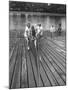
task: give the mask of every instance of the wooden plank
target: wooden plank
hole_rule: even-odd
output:
[[[46,73],[43,68],[41,64],[40,66],[40,72],[44,85],[44,86],[48,87],[46,86],[51,86],[51,85],[47,76]]]
[[[50,51],[53,51],[55,55],[61,59],[62,59],[63,62],[67,61],[66,60],[66,56],[62,55],[61,53],[56,51],[54,47],[51,47],[54,45],[50,46],[52,45],[48,44],[48,42],[45,38],[44,41],[41,43],[43,43],[43,47],[48,47],[48,48],[52,50]]]
[[[34,75],[31,62],[30,59],[30,57],[28,53],[27,56],[27,64],[28,76],[28,87],[35,87],[36,86],[35,83],[34,79]]]
[[[62,70],[59,71],[62,71],[65,75],[66,71],[66,68],[61,65],[53,56],[54,55],[51,55],[49,51],[47,49],[42,51],[47,53],[44,53],[49,57],[51,58],[49,59],[50,61],[51,62],[57,66]]]
[[[12,56],[15,48],[14,46],[9,54],[9,63],[10,61]]]
[[[16,63],[16,59],[17,51],[18,47],[16,47],[13,54],[11,58],[11,62],[9,62],[9,88],[11,88],[12,80],[14,72],[15,65]]]
[[[54,42],[55,43],[62,48],[63,48],[64,52],[66,48],[65,49],[66,42],[61,40],[53,40]]]
[[[48,66],[53,74],[55,78],[59,85],[65,85],[64,81],[63,80],[57,72],[56,70],[49,61],[48,55],[47,57],[42,54],[41,54],[43,57]],[[47,58],[47,59],[46,60],[46,58]]]
[[[40,70],[41,72],[40,67],[40,61],[39,54],[38,51],[40,50],[36,48],[37,55],[37,59],[38,69],[39,81],[39,87],[44,87],[45,86],[42,75],[41,76]],[[38,47],[38,43],[37,41],[37,45]]]
[[[11,88],[20,88],[20,85],[21,81],[20,83],[21,73],[21,64],[22,56],[21,58],[22,47],[20,46],[18,46],[18,50],[16,59],[16,63],[14,73],[13,77],[12,82]]]
[[[34,87],[37,85],[35,85],[34,76],[32,65],[30,58],[29,52],[28,52],[27,48],[27,44],[25,38],[24,41],[24,45],[25,49],[24,53],[25,53],[26,62],[27,74],[27,81],[28,87],[31,87],[29,88]]]
[[[61,63],[64,67],[66,66],[64,58],[63,58],[59,55],[57,55],[57,54],[47,43],[45,48],[43,45],[43,47],[45,50],[50,52],[51,55],[52,53],[52,55],[56,60],[57,58],[57,62],[58,60],[60,64]],[[47,49],[48,50],[46,50],[46,49]],[[63,62],[63,60],[64,60],[64,61]]]
[[[43,64],[43,62],[41,62],[41,64],[43,67],[49,79],[51,85],[49,86],[53,86],[57,85],[55,79],[54,78],[47,65]]]
[[[31,60],[30,58],[32,65],[33,69],[35,78],[34,77],[36,86],[39,86],[39,81],[38,68],[37,68],[38,66],[37,62],[36,64],[37,60],[30,51]]]
[[[48,44],[47,47],[48,45],[49,46],[54,50],[57,55],[59,55],[65,59],[62,60],[66,60],[65,57],[66,59],[66,55],[63,54],[63,55],[59,52],[56,51],[55,48],[51,47],[54,45]],[[43,37],[42,41],[39,43],[44,43],[41,45],[45,45],[46,48],[46,46],[46,45],[48,42],[48,40],[47,39]]]
[[[56,43],[54,43],[56,42],[52,40],[48,38],[47,37],[48,42],[53,45],[55,45],[55,46],[60,48],[64,50],[66,50],[60,46]]]
[[[40,73],[39,83],[39,87],[44,87],[45,86],[41,75]]]
[[[27,68],[26,63],[26,59],[25,55],[26,57],[25,50],[25,45],[23,45],[22,48],[22,56],[21,67],[22,65],[21,70],[21,79],[20,77],[21,81],[20,79],[21,83],[20,87],[23,88],[27,88],[28,87],[27,74]]]
[[[55,58],[55,56],[54,55],[56,55],[54,53],[53,54],[52,53],[48,55],[51,55],[52,58],[53,58],[54,61],[57,63],[58,66],[63,69],[62,70],[65,72],[65,67],[59,62],[60,59],[56,60],[58,57]],[[46,50],[47,51],[44,46],[44,48],[42,46],[43,50]],[[51,48],[49,48],[50,50]],[[52,55],[51,54],[52,54]],[[62,61],[62,60],[61,60]],[[65,66],[66,66],[66,65]]]
[[[64,56],[65,58],[66,50],[64,50],[57,46],[48,41],[48,44],[53,48],[55,48],[53,49],[57,51],[55,52],[59,52],[63,58]],[[62,54],[62,52],[63,52],[63,53]]]
[[[65,55],[63,55],[59,52],[54,49],[56,48],[50,47],[52,46],[48,44],[48,45],[51,49],[57,56],[62,56],[60,58],[64,61],[66,61],[66,59]]]
[[[58,84],[56,81],[55,76],[54,78],[53,74],[48,66],[46,62],[44,62],[44,59],[41,55],[40,53],[41,58],[41,62],[40,62],[46,73],[49,79],[51,86],[59,85]],[[46,61],[46,58],[45,59]]]
[[[26,63],[26,59],[22,57],[22,63],[21,76],[21,81],[20,79],[21,83],[20,87],[23,88],[27,88],[28,87],[27,78],[27,74]]]
[[[47,48],[50,54],[60,63],[65,67],[66,65],[66,60],[63,59],[65,58],[63,58],[59,55],[58,55],[55,53],[54,53],[53,49],[49,48]],[[63,60],[64,60],[64,61],[63,62]]]
[[[37,58],[38,60],[37,55],[37,51],[33,42],[34,41],[30,41],[30,47],[32,54],[32,55],[35,59],[34,62],[35,60],[36,69],[38,69],[38,64],[37,66],[38,61]]]
[[[53,59],[54,59],[52,55],[51,56],[47,49],[46,48],[46,53],[45,53],[47,56],[49,60],[54,67],[60,75],[61,73],[64,74],[64,77],[60,76],[62,77],[65,82],[66,80],[66,67],[64,72],[63,69],[62,69],[55,63]]]
[[[48,56],[50,63],[54,66],[58,73],[64,73],[65,74],[61,68],[55,63],[53,59],[49,54],[47,51],[46,54]]]
[[[61,68],[64,73],[66,72],[66,62],[65,65],[63,61],[63,64],[59,62],[60,59],[57,60],[57,56],[55,59],[54,55],[56,55],[49,52],[50,57],[54,60],[52,61],[56,61],[54,62]],[[61,61],[62,61],[62,60],[61,59]]]
[[[52,51],[54,50],[48,47],[47,49],[52,56],[60,63],[65,67],[66,66],[65,62],[67,62],[62,60],[65,60],[60,57],[62,56],[58,56]]]
[[[55,61],[52,55],[48,52],[48,50],[44,51],[45,54],[49,60],[51,64],[52,63],[52,64],[58,72],[58,73],[64,73],[66,75],[66,68],[63,69]],[[45,52],[46,52],[46,53]]]
[[[58,46],[57,46],[51,42],[49,40],[48,43],[53,49],[53,46],[55,51],[56,49],[56,48],[60,50],[61,51],[65,51],[63,52],[67,51],[62,49]],[[62,52],[56,51],[57,52],[63,57],[65,58],[65,55],[63,54],[60,53]]]
[[[47,86],[45,87],[50,86],[51,86],[51,84],[46,72],[40,62],[40,61],[42,61],[40,54],[40,50],[39,48],[37,53],[38,53],[39,64],[40,63],[39,68],[41,69],[39,69],[41,80],[42,78],[43,86]]]

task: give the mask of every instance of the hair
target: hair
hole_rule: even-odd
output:
[[[53,25],[52,26],[53,28]]]
[[[61,23],[58,25],[61,26]]]
[[[41,26],[41,24],[38,25]]]
[[[32,25],[31,29],[34,30],[34,26]]]

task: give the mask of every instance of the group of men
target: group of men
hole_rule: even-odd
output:
[[[53,34],[55,31],[57,35],[60,36],[61,36],[62,30],[61,24],[62,23],[58,24],[57,30],[56,28],[53,24],[50,28],[51,35],[51,38],[53,38]]]
[[[29,41],[30,39],[34,41],[34,44],[36,48],[36,46],[38,36],[42,36],[43,34],[43,28],[41,24],[38,24],[32,25],[29,23],[28,22],[25,28],[24,36],[27,42],[27,49],[29,50],[30,49],[29,45]]]

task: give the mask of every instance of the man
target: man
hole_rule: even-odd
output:
[[[39,24],[39,28],[40,30],[39,31],[41,32],[39,32],[42,37],[43,33],[43,28],[41,24]]]
[[[39,37],[43,35],[43,28],[41,24],[37,24],[36,29],[36,37]]]
[[[27,23],[24,34],[24,36],[27,42],[27,49],[29,50],[30,49],[28,43],[29,45],[29,39],[31,28],[31,27],[30,23]]]
[[[32,39],[34,42],[36,48],[36,30],[34,26],[32,24],[31,31],[32,29],[31,35],[32,33]]]
[[[61,36],[61,24],[59,24],[58,31],[59,36]]]
[[[53,32],[55,31],[55,27],[52,25],[50,28],[51,35],[51,39],[53,36]]]

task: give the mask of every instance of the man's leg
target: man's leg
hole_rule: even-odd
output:
[[[51,33],[51,39],[52,37],[52,31]]]
[[[28,45],[27,49],[29,50],[30,49],[29,44],[29,36],[28,39]]]
[[[36,49],[36,38],[34,41],[35,47]]]
[[[29,40],[27,36],[26,38],[27,44],[27,48],[29,51],[29,44],[28,46]]]

